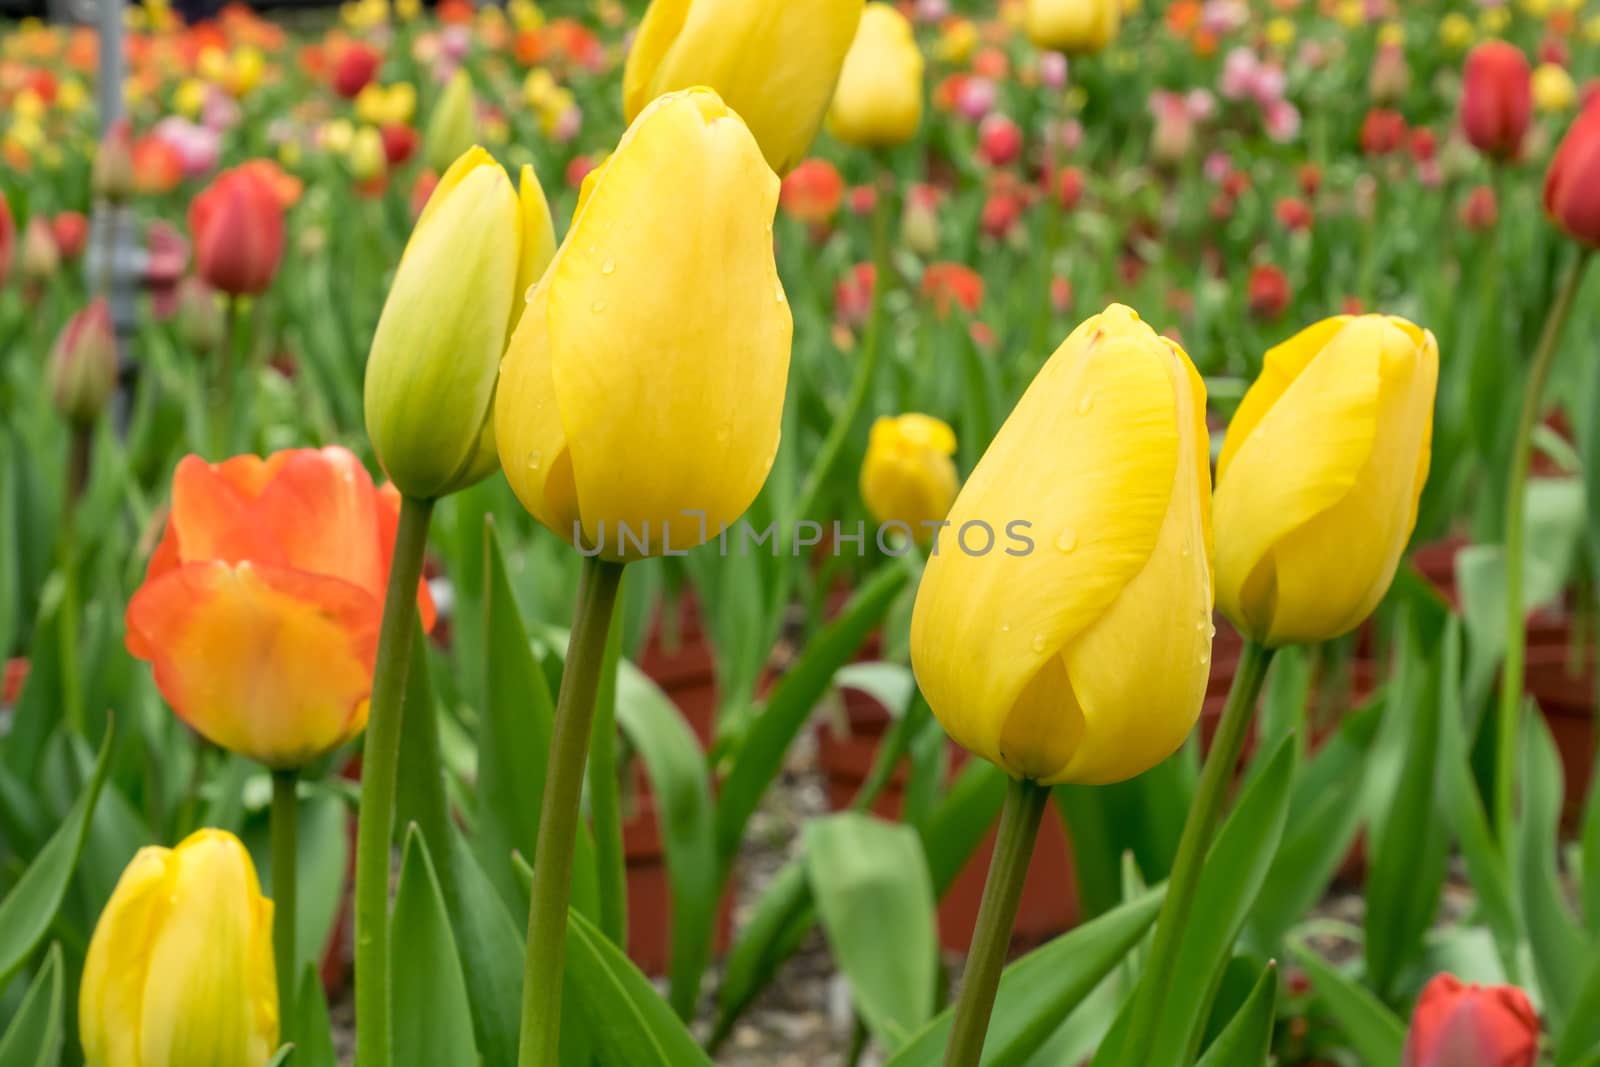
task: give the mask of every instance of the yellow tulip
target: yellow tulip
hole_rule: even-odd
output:
[[[926,568],[913,612],[910,647],[917,681],[941,724],[956,741],[1016,777],[1047,783],[1112,783],[1144,772],[1179,748],[1199,715],[1209,672],[1212,599],[1209,536],[1209,452],[1203,383],[1181,347],[1151,331],[1129,307],[1114,305],[1078,326],[1041,369],[964,485]]]
[[[470,78],[464,69],[457,69],[434,107],[424,134],[424,154],[427,164],[436,171],[442,171],[461,155],[470,149],[479,136],[477,128],[476,103]]]
[[[1478,21],[1479,27],[1484,35],[1490,37],[1498,37],[1504,34],[1510,24],[1512,16],[1509,10],[1504,7],[1491,7],[1485,9],[1480,13]]]
[[[1474,42],[1476,31],[1471,20],[1461,12],[1450,12],[1441,21],[1439,30],[1441,42],[1450,50],[1458,52],[1463,51]]]
[[[963,65],[970,59],[980,42],[980,34],[977,26],[971,19],[957,16],[947,21],[941,29],[938,50],[938,57],[941,62],[951,65]]]
[[[545,197],[531,166],[521,168],[520,197],[502,168],[482,148],[474,147],[457,160],[439,181],[409,239],[374,336],[364,381],[367,431],[384,471],[404,495],[432,499],[475,483],[493,470],[495,458],[489,420],[500,356],[525,307],[524,296],[549,263],[555,247],[553,226]]]
[[[279,1013],[271,935],[273,904],[262,896],[250,855],[234,836],[219,830],[200,830],[172,849],[148,847],[139,851],[123,874],[96,927],[87,953],[79,999],[80,1036],[88,1067],[262,1067],[277,1050]]]
[[[348,161],[352,176],[358,181],[371,181],[382,177],[387,169],[387,161],[381,135],[376,127],[363,125],[353,136],[348,153]]]
[[[503,361],[494,415],[498,450],[508,480],[526,509],[555,533],[615,562],[692,548],[743,514],[765,481],[778,446],[793,321],[776,269],[771,231],[780,185],[748,128],[712,89],[699,88],[670,94],[652,103],[632,124],[609,159],[585,179],[570,232],[536,288]]]
[[[881,416],[873,424],[860,476],[860,494],[874,520],[881,525],[902,524],[917,542],[929,540],[948,513],[958,491],[958,475],[952,458],[957,444],[953,430],[941,420],[924,414],[906,414],[895,417]]]
[[[862,0],[812,0],[776,3],[745,0],[653,0],[641,23],[625,67],[623,86],[625,116],[632,123],[651,101],[666,92],[703,85],[714,89],[749,127],[772,169],[784,175],[804,158],[820,126],[862,12]]]
[[[1280,16],[1269,19],[1266,26],[1266,37],[1273,46],[1280,49],[1285,49],[1293,43],[1296,37],[1296,27],[1293,21],[1285,17]]]
[[[1532,94],[1538,110],[1547,113],[1562,113],[1571,109],[1577,101],[1577,88],[1571,75],[1564,67],[1551,63],[1542,63],[1532,73]]]
[[[1025,33],[1037,47],[1074,54],[1094,53],[1104,49],[1117,35],[1121,17],[1119,0],[1028,0],[1025,11]]]
[[[1372,611],[1388,589],[1416,520],[1418,501],[1429,467],[1439,350],[1432,334],[1399,317],[1337,316],[1310,327],[1266,353],[1262,374],[1247,392],[1230,425],[1219,459],[1216,506],[1218,604],[1245,634],[1270,646],[1331,639],[1352,630]]]
[[[908,19],[887,3],[875,2],[866,5],[854,40],[845,60],[827,117],[828,130],[840,140],[859,147],[880,148],[903,144],[915,136],[922,114],[924,61]]]

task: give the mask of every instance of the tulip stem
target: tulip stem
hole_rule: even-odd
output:
[[[278,987],[281,1040],[285,1043],[293,1042],[291,1027],[295,1018],[294,1003],[298,965],[296,954],[297,932],[297,829],[299,771],[291,769],[274,771],[272,775],[273,788],[270,823],[273,901],[274,905],[273,941]]]
[[[402,708],[417,617],[418,588],[433,502],[406,496],[402,502],[380,631],[362,763],[362,789],[358,820],[355,899],[356,943],[355,949],[357,1046],[359,1067],[389,1067],[392,1059],[389,1007],[388,909],[394,810],[402,724]]]
[[[1141,981],[1137,990],[1120,1062],[1125,1067],[1146,1067],[1152,1042],[1175,976],[1178,953],[1190,919],[1200,878],[1232,785],[1273,650],[1246,639],[1228,697],[1188,814]]]
[[[575,838],[579,822],[582,787],[608,634],[624,568],[622,564],[586,556],[556,710],[532,876],[519,1056],[520,1067],[555,1067],[559,1062],[561,1008],[566,934]]]
[[[828,484],[875,382],[885,311],[886,290],[890,287],[892,272],[890,229],[894,186],[892,180],[877,183],[877,196],[874,208],[872,243],[874,274],[869,317],[862,339],[856,370],[846,402],[834,419],[804,484],[792,518],[800,521],[807,517],[823,487]]]
[[[1011,779],[1008,784],[993,853],[944,1060],[945,1067],[978,1067],[1034,846],[1051,791],[1048,787],[1029,780]]]
[[[1502,673],[1497,723],[1496,770],[1494,777],[1496,834],[1503,854],[1510,858],[1516,818],[1515,780],[1518,757],[1518,737],[1525,668],[1525,612],[1523,604],[1524,541],[1524,506],[1531,465],[1531,443],[1561,336],[1576,299],[1591,253],[1581,252],[1567,270],[1548,313],[1524,389],[1523,402],[1514,441],[1505,515],[1505,621],[1507,645]]]

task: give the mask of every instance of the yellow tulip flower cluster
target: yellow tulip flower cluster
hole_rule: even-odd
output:
[[[1196,723],[1210,670],[1213,596],[1247,637],[1269,647],[1334,638],[1358,626],[1386,592],[1411,533],[1428,467],[1438,355],[1433,335],[1403,320],[1374,315],[1334,318],[1312,327],[1267,353],[1263,371],[1240,405],[1222,449],[1213,504],[1203,384],[1185,352],[1117,304],[1082,324],[1050,358],[1023,396],[950,508],[944,545],[932,553],[911,622],[913,667],[930,706],[953,739],[1017,777],[1045,783],[1110,783],[1140,774],[1177,750]],[[862,493],[881,500],[897,498],[877,483],[892,469],[905,499],[925,490],[921,468],[868,456]],[[993,545],[996,530],[1008,532],[1007,548]]]

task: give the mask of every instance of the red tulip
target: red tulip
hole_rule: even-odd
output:
[[[1460,211],[1461,222],[1469,229],[1478,232],[1490,230],[1496,225],[1498,218],[1498,206],[1494,188],[1489,185],[1478,185],[1471,190],[1462,205]]]
[[[0,287],[5,284],[11,268],[14,256],[16,235],[15,224],[3,189],[0,189]]]
[[[846,201],[851,212],[859,216],[867,216],[872,214],[876,208],[878,197],[877,189],[870,184],[852,187],[848,192]]]
[[[1304,163],[1297,172],[1298,181],[1303,195],[1310,199],[1316,197],[1322,185],[1322,173],[1320,167],[1314,163]]]
[[[1069,212],[1075,209],[1081,201],[1085,184],[1082,172],[1077,168],[1068,166],[1061,169],[1056,176],[1054,192],[1061,210]]]
[[[1529,63],[1521,50],[1503,41],[1491,39],[1475,47],[1467,58],[1460,112],[1462,126],[1470,142],[1483,153],[1494,158],[1507,159],[1517,156],[1528,128],[1532,111],[1531,77]]]
[[[937,262],[928,265],[924,271],[921,283],[921,294],[932,301],[937,316],[943,320],[955,306],[970,314],[976,313],[983,300],[985,287],[982,275],[964,264],[953,262]]]
[[[101,413],[114,390],[117,378],[117,353],[115,333],[108,305],[104,297],[96,297],[92,302],[71,317],[54,343],[49,357],[48,372],[52,401],[58,413],[74,424],[90,425]]]
[[[60,212],[50,220],[51,231],[62,258],[66,261],[75,261],[82,255],[87,242],[89,230],[89,221],[82,213],[74,211]]]
[[[982,161],[993,167],[1005,167],[1016,161],[1022,153],[1023,137],[1020,127],[1010,118],[997,112],[986,116],[979,125],[978,155]]]
[[[1411,132],[1409,143],[1409,149],[1414,161],[1420,164],[1431,162],[1436,159],[1438,146],[1437,137],[1433,130],[1426,127],[1418,127]]]
[[[420,136],[412,126],[401,124],[390,124],[382,127],[380,132],[386,160],[389,167],[399,167],[412,158],[420,144]]]
[[[1590,248],[1600,248],[1600,102],[1587,107],[1574,122],[1559,145],[1548,170],[1544,193],[1545,208],[1551,219],[1569,236]]]
[[[258,170],[239,167],[222,173],[191,202],[188,222],[194,245],[198,275],[212,287],[230,295],[258,294],[268,287],[281,259],[285,237],[284,208],[279,194]]]
[[[863,262],[852,266],[835,285],[834,299],[836,319],[845,326],[856,328],[865,324],[869,317],[876,281],[875,264]]]
[[[1313,211],[1304,200],[1294,197],[1283,197],[1276,202],[1275,213],[1279,224],[1291,232],[1302,232],[1310,229],[1313,221]]]
[[[1534,1067],[1539,1053],[1539,1018],[1525,994],[1518,987],[1466,985],[1450,974],[1442,973],[1434,977],[1423,990],[1413,1015],[1401,1067]]]
[[[845,188],[843,179],[834,165],[820,158],[809,158],[801,162],[783,179],[780,189],[780,205],[785,213],[801,222],[814,226],[822,226],[832,220],[843,200]]]
[[[984,233],[998,240],[1006,238],[1018,223],[1024,206],[1021,197],[1015,192],[998,188],[990,194],[982,209],[980,217],[980,226]]]
[[[1251,270],[1247,283],[1247,299],[1250,312],[1255,317],[1262,320],[1272,320],[1281,316],[1287,309],[1291,296],[1288,278],[1281,269],[1273,265],[1257,265]]]
[[[1360,145],[1364,154],[1371,156],[1382,156],[1391,154],[1399,150],[1407,137],[1407,125],[1403,116],[1393,110],[1382,108],[1374,108],[1368,112],[1363,122],[1360,133]]]
[[[382,54],[373,46],[360,42],[354,42],[341,49],[332,72],[332,85],[336,93],[346,99],[354,99],[375,77],[383,59]]]

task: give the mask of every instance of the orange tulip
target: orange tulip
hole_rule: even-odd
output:
[[[174,476],[171,510],[165,534],[127,611],[127,647],[135,657],[152,663],[157,687],[182,719],[211,742],[275,768],[296,768],[346,743],[365,727],[381,612],[398,518],[398,495],[390,488],[378,490],[356,456],[341,448],[285,450],[264,459],[246,454],[212,466],[196,455],[184,458]],[[431,628],[435,613],[425,585],[419,591],[424,627]]]

